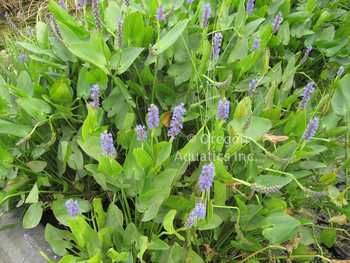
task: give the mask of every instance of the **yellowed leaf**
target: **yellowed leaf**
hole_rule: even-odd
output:
[[[263,142],[265,142],[267,140],[271,142],[275,143],[287,140],[290,138],[287,136],[278,136],[270,134],[268,134],[264,133],[263,136]]]

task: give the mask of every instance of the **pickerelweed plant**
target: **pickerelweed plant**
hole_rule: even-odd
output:
[[[321,260],[332,262],[326,255],[326,247],[341,245],[341,239],[350,237],[347,227],[350,216],[348,198],[349,135],[350,119],[349,59],[350,13],[345,3],[339,2],[309,0],[302,2],[278,1],[159,1],[121,0],[65,1],[49,1],[47,14],[40,10],[34,32],[13,22],[10,14],[5,15],[11,31],[3,40],[7,55],[0,60],[0,204],[6,213],[14,209],[24,209],[23,226],[28,229],[37,226],[46,211],[51,209],[61,227],[46,224],[45,236],[55,253],[63,257],[60,262],[235,262],[252,262],[282,260]]]

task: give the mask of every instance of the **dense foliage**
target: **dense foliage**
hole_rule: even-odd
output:
[[[348,145],[350,112],[349,61],[350,12],[344,1],[236,0],[178,0],[92,1],[92,5],[80,0],[74,10],[73,2],[50,0],[48,13],[40,13],[35,29],[17,27],[6,14],[12,32],[4,41],[7,53],[0,66],[0,203],[5,212],[24,207],[23,228],[33,228],[39,224],[44,212],[51,209],[59,225],[46,224],[45,237],[55,253],[64,257],[58,262],[227,262],[249,262],[285,260],[314,261],[318,258],[332,262],[325,254],[328,248],[350,236],[346,229],[350,216],[348,200]],[[24,236],[29,244],[47,258],[30,237]]]

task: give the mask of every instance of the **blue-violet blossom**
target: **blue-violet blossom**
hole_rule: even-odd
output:
[[[283,21],[282,12],[279,12],[276,16],[274,20],[274,23],[272,33],[278,32],[276,31],[279,29],[280,25],[282,22]]]
[[[186,228],[187,229],[191,229],[196,222],[197,221],[195,215],[195,213],[193,212],[190,214],[188,214],[188,218],[187,216],[186,221],[184,225]]]
[[[194,212],[196,217],[201,218],[199,219],[203,219],[205,218],[206,210],[206,206],[205,208],[204,204],[200,203],[196,205],[195,208]]]
[[[212,183],[214,179],[215,167],[213,163],[211,161],[209,165],[206,164],[202,166],[202,173],[200,176],[198,184],[201,192],[205,191],[204,190],[208,191],[210,190],[210,186],[212,186]]]
[[[99,84],[94,84],[92,88],[91,89],[92,92],[90,96],[94,100],[90,102],[89,103],[93,110],[98,110],[99,106],[100,93],[100,89],[98,85]]]
[[[104,155],[107,155],[112,157],[115,158],[115,154],[116,152],[114,147],[113,142],[112,134],[107,132],[107,130],[104,131],[104,132],[100,134],[101,141],[101,145],[103,152]]]
[[[40,250],[40,248],[38,246],[32,239],[29,235],[25,234],[24,235],[24,239],[31,248],[39,252]]]
[[[252,98],[254,90],[256,87],[259,79],[257,78],[255,79],[253,79],[249,84],[249,88],[248,93],[251,98]]]
[[[305,63],[308,57],[308,56],[312,49],[312,47],[310,44],[308,47],[307,45],[307,49],[305,53],[303,58],[302,59],[300,63],[301,64]]]
[[[204,11],[202,17],[203,18],[202,21],[202,28],[207,28],[208,20],[210,16],[211,8],[209,3],[205,5],[204,4],[203,11]]]
[[[183,107],[185,103],[181,103],[181,104],[177,106],[174,108],[174,112],[172,117],[172,121],[170,123],[170,128],[167,135],[173,139],[175,139],[175,136],[179,134],[181,129],[183,128],[182,122],[184,118],[184,114],[186,111],[187,110]]]
[[[20,54],[18,57],[21,63],[26,62],[27,62],[26,56],[24,54]]]
[[[255,52],[256,51],[260,49],[260,44],[259,44],[261,41],[260,37],[256,37],[258,38],[254,38],[254,45],[253,43],[252,48]]]
[[[248,0],[246,8],[246,12],[249,14],[253,11],[254,5],[255,0]]]
[[[75,199],[75,201],[72,199],[68,199],[70,200],[66,200],[65,205],[67,209],[67,210],[70,214],[71,215],[73,220],[75,220],[75,218],[78,214],[82,214],[81,213],[79,205]]]
[[[219,56],[220,48],[222,40],[222,34],[220,33],[215,33],[214,36],[212,44],[212,47],[211,60],[215,59]]]
[[[219,115],[215,118],[218,120],[222,120],[225,124],[227,118],[229,117],[230,101],[227,101],[225,97],[224,99],[219,101],[217,113]]]
[[[303,139],[306,139],[306,142],[310,142],[312,137],[315,135],[318,128],[319,123],[319,119],[320,118],[316,117],[310,121],[306,130],[303,135]]]
[[[149,117],[147,120],[149,129],[154,129],[155,127],[159,127],[159,110],[157,106],[153,104],[152,103],[148,109],[148,113]]]
[[[116,24],[117,28],[117,34],[118,42],[118,46],[121,47],[123,43],[123,34],[122,29],[124,21],[125,20],[121,20],[119,17]]]
[[[160,21],[159,22],[163,20],[165,20],[164,14],[165,10],[165,9],[161,4],[157,10],[157,14],[156,18]]]
[[[147,137],[146,131],[146,127],[143,125],[138,125],[135,129],[137,133],[137,140],[140,140],[141,143],[145,142],[145,140]]]
[[[311,96],[315,89],[315,87],[313,87],[314,83],[314,82],[309,82],[304,88],[302,93],[301,95],[303,98],[300,104],[300,110],[305,110],[307,106],[309,99],[310,101]]]
[[[339,71],[338,69],[337,75],[340,76],[342,75],[344,71],[344,67],[342,66],[340,66]]]
[[[65,0],[58,0],[58,2],[61,8],[64,8],[62,9],[66,10],[66,7]]]

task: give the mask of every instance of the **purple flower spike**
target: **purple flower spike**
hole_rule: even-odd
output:
[[[147,119],[149,129],[154,129],[155,127],[159,127],[159,110],[157,106],[151,103],[150,108],[148,108],[148,114],[149,116],[148,121]]]
[[[303,98],[300,104],[300,110],[305,110],[308,104],[309,99],[310,101],[311,96],[315,89],[315,87],[313,87],[314,83],[315,82],[310,82],[305,86],[301,95]]]
[[[99,0],[92,0],[92,9],[95,22],[96,28],[99,33],[101,33],[104,26],[101,19],[99,4]]]
[[[145,142],[145,140],[147,137],[146,131],[146,127],[142,125],[138,125],[135,129],[137,133],[138,137],[137,136],[137,140],[140,140],[141,143]]]
[[[312,47],[310,44],[308,47],[307,45],[307,49],[305,53],[303,58],[302,59],[300,63],[301,64],[305,63],[308,57],[308,56],[312,49]]]
[[[344,71],[344,67],[342,66],[341,66],[338,71],[337,74],[339,76],[341,76],[342,75]]]
[[[204,11],[202,16],[203,20],[202,19],[203,25],[202,23],[202,28],[207,28],[208,20],[210,16],[211,8],[209,3],[203,6],[205,7],[203,7]]]
[[[246,12],[249,14],[252,13],[254,6],[254,4],[255,0],[248,0],[246,8]]]
[[[62,9],[66,10],[66,7],[65,0],[58,0],[58,2],[61,8],[64,8]]]
[[[79,205],[75,199],[75,201],[72,199],[68,199],[70,200],[66,200],[65,204],[68,212],[69,212],[72,217],[73,220],[75,220],[75,218],[78,214],[82,214],[81,213]]]
[[[319,119],[320,118],[316,117],[310,121],[306,130],[303,135],[303,139],[306,139],[306,142],[310,142],[312,137],[315,135],[318,128],[319,123]]]
[[[259,79],[257,78],[255,79],[254,79],[250,82],[249,87],[249,88],[248,92],[250,97],[252,98],[254,90],[256,87]]]
[[[259,44],[261,41],[260,37],[256,37],[258,38],[254,38],[254,45],[253,43],[252,48],[255,52],[256,51],[260,49],[260,44]]]
[[[86,5],[87,5],[87,0],[79,0],[79,2],[81,6]]]
[[[104,131],[104,132],[100,134],[101,141],[101,145],[103,152],[104,155],[107,155],[112,157],[115,158],[115,156],[116,152],[114,147],[113,142],[112,134],[107,132],[107,130]]]
[[[279,12],[278,15],[277,14],[274,20],[274,23],[272,33],[278,32],[276,31],[279,29],[280,25],[282,22],[283,21],[282,12]]]
[[[200,203],[196,205],[195,208],[194,212],[196,217],[201,218],[199,219],[203,219],[205,218],[206,210],[206,206],[205,208],[204,204]]]
[[[222,34],[220,33],[215,33],[214,36],[212,45],[212,49],[211,60],[215,59],[219,56],[220,48],[222,40]]]
[[[194,1],[195,0],[187,0],[187,4],[192,4]]]
[[[28,244],[31,248],[39,252],[40,250],[40,248],[38,246],[32,239],[29,235],[25,234],[24,235],[24,239]]]
[[[18,57],[21,63],[26,62],[27,62],[26,56],[24,54],[20,54]]]
[[[164,14],[165,10],[165,9],[161,4],[157,10],[157,14],[156,18],[160,21],[159,22],[163,20],[165,20]]]
[[[181,129],[183,128],[182,122],[184,118],[184,114],[186,111],[184,107],[184,103],[181,103],[181,104],[177,106],[174,108],[174,112],[172,117],[172,121],[170,123],[170,129],[168,132],[168,136],[169,136],[173,139],[175,139],[175,136],[179,134]]]
[[[97,110],[98,110],[99,106],[100,93],[100,89],[98,85],[99,84],[94,84],[92,88],[91,89],[92,92],[90,96],[94,100],[90,102],[89,103],[92,108],[92,109]]]
[[[116,26],[117,24],[117,34],[118,42],[118,46],[121,47],[123,43],[123,34],[122,29],[124,21],[125,20],[122,20],[118,18],[117,22]]]
[[[186,228],[187,229],[191,229],[196,222],[197,221],[195,215],[195,213],[193,212],[190,214],[188,214],[188,218],[187,216],[186,221],[184,225]]]
[[[208,191],[210,190],[210,186],[212,186],[212,183],[214,179],[215,167],[211,161],[209,165],[203,165],[202,169],[202,173],[200,176],[198,186],[199,184],[200,190],[202,193],[204,190]]]
[[[10,28],[11,28],[13,32],[17,34],[21,34],[21,33],[17,27],[15,25],[11,19],[9,14],[6,11],[5,15],[4,15],[8,23]]]
[[[225,97],[224,99],[219,101],[218,110],[217,109],[218,116],[215,118],[218,120],[223,120],[224,124],[225,123],[227,118],[229,117],[230,101],[227,101]]]

